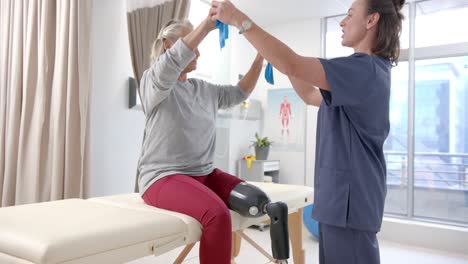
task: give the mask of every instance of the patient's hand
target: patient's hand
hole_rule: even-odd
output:
[[[208,15],[202,23],[204,23],[204,27],[207,31],[208,32],[212,31],[212,30],[216,29],[216,27],[215,22],[212,21]]]

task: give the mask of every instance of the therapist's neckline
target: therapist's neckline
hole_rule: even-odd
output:
[[[384,60],[388,60],[389,59],[385,59],[383,56],[376,54],[371,54],[360,52],[356,52],[351,55],[349,56],[358,55],[365,55],[369,56],[373,58],[379,58]]]
[[[366,55],[372,57],[382,57],[379,55],[371,53],[373,54],[371,54],[363,52],[355,52],[351,55]]]
[[[374,56],[377,55],[373,53],[369,53],[360,51],[356,52],[355,50],[354,54],[363,54],[371,56]]]

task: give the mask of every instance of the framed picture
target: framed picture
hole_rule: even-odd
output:
[[[268,90],[267,107],[267,113],[265,121],[265,125],[264,136],[268,136],[273,142],[272,151],[286,151],[301,152],[305,150],[304,142],[305,130],[306,105],[296,93],[293,88],[286,88],[282,89],[272,89]]]

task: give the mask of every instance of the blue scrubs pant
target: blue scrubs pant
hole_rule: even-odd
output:
[[[320,223],[319,226],[319,264],[380,264],[380,258],[379,247],[375,232],[372,232],[334,226]]]

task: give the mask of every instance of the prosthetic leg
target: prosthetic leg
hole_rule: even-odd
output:
[[[243,182],[239,184],[231,191],[229,199],[229,207],[240,214],[245,217],[259,217],[268,214],[271,220],[270,233],[273,258],[277,259],[277,263],[287,263],[287,259],[289,258],[289,245],[288,222],[288,209],[286,204],[281,202],[272,203],[266,194],[256,186]]]

